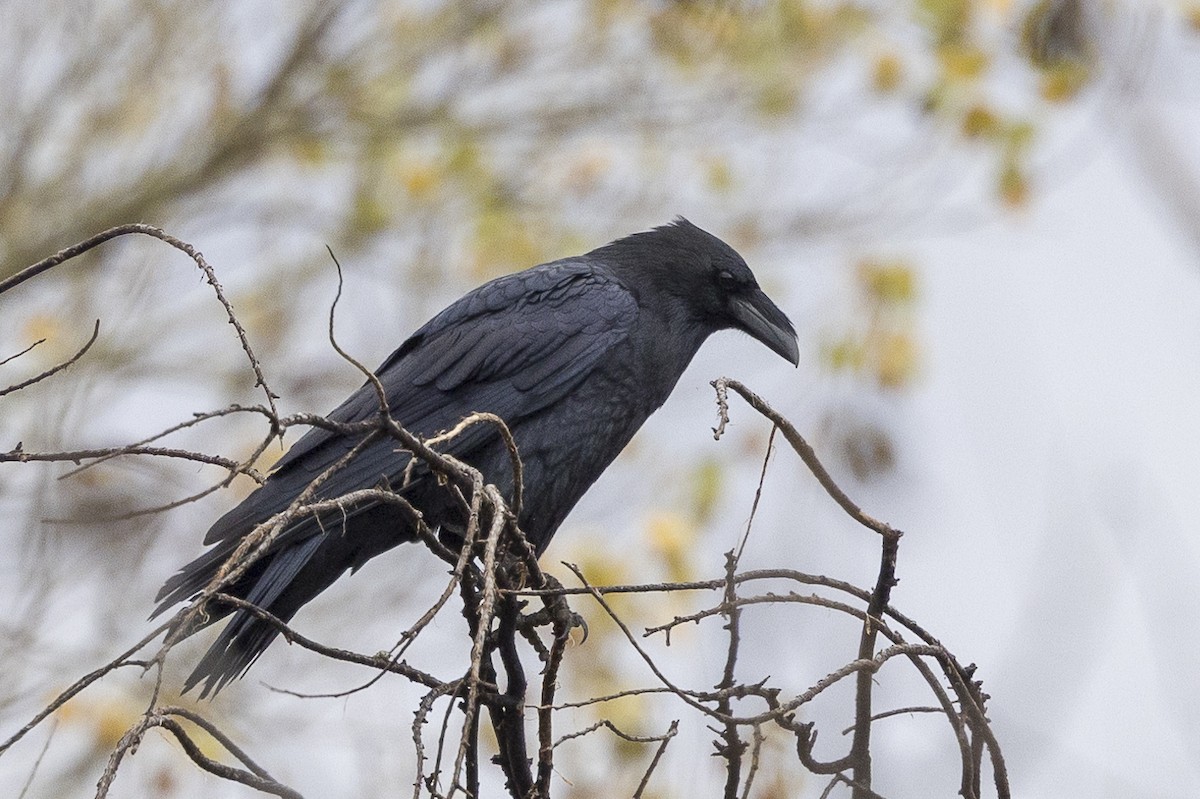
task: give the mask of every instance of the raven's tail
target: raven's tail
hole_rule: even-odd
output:
[[[313,579],[317,570],[307,569],[322,543],[322,536],[315,535],[266,556],[223,592],[241,598],[285,622],[289,621],[298,609],[331,584],[345,569],[339,569],[325,580]],[[232,613],[233,617],[184,683],[184,694],[204,681],[201,698],[214,694],[232,680],[242,676],[278,634],[277,626],[250,611],[215,601],[209,605],[207,618],[185,633],[190,635]],[[191,598],[209,584],[238,542],[215,547],[199,557],[167,581],[156,598],[160,603],[152,615],[157,615],[172,605]]]
[[[274,552],[268,552],[222,592],[245,600],[285,623],[291,620],[295,613],[349,570],[356,570],[371,558],[403,542],[414,540],[413,534],[406,528],[406,519],[387,505],[368,506],[341,519],[342,524],[321,526],[313,523],[311,534],[289,541]],[[184,693],[203,683],[200,695],[203,699],[243,675],[280,632],[276,625],[251,611],[212,601],[206,620],[186,632],[187,636],[230,614],[232,618],[185,682]],[[160,603],[153,615],[163,612],[168,607],[193,597],[208,585],[241,540],[233,536],[204,553],[167,581],[156,598]]]

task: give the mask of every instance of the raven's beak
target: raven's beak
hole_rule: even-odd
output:
[[[760,288],[755,287],[746,296],[731,296],[731,309],[733,317],[739,327],[793,364],[798,366],[799,356],[797,337],[793,326],[787,317]]]

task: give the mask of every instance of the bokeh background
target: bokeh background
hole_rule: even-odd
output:
[[[722,557],[742,536],[767,443],[768,425],[735,401],[729,434],[714,443],[711,379],[727,373],[760,392],[809,436],[840,482],[869,512],[905,530],[894,602],[980,671],[1017,797],[1190,797],[1200,778],[1200,657],[1194,601],[1200,570],[1200,146],[1200,3],[970,0],[715,2],[195,2],[5,0],[0,18],[0,277],[114,224],[146,220],[196,245],[216,268],[286,411],[327,411],[362,380],[328,345],[327,312],[337,286],[327,244],[346,270],[337,338],[364,363],[378,363],[429,315],[480,281],[684,216],[737,246],[801,333],[802,363],[796,371],[742,335],[722,334],[708,343],[669,401],[567,521],[542,562],[577,561],[595,583],[720,577]],[[158,584],[197,552],[207,524],[249,490],[249,481],[166,513],[119,518],[205,489],[223,474],[194,465],[122,458],[66,478],[70,465],[0,463],[0,739],[14,731],[57,691],[141,638]],[[101,319],[101,337],[88,357],[54,379],[0,399],[0,449],[50,450],[129,443],[203,410],[260,399],[232,329],[192,263],[157,241],[122,239],[0,297],[0,359],[45,338],[31,353],[0,366],[0,387],[27,378],[72,353]],[[370,676],[277,644],[245,679],[203,707],[279,779],[311,797],[410,795],[415,691],[395,680],[340,700],[301,699],[267,689],[338,692]],[[0,759],[2,796],[89,796],[111,748],[143,707],[149,682],[120,672],[87,692]],[[789,451],[774,454],[743,565],[786,567],[870,584],[877,565],[876,542],[841,515]],[[403,550],[382,557],[305,609],[296,627],[324,642],[371,652],[387,648],[441,587],[427,560]],[[742,672],[799,692],[853,655],[858,636],[849,621],[789,606],[747,611]],[[944,720],[903,716],[877,727],[876,788],[887,797],[954,796],[956,751]],[[631,794],[652,752],[599,731],[561,750],[556,795],[579,798]],[[248,794],[196,770],[168,739],[152,733],[119,775],[112,796],[216,797]],[[565,696],[578,698],[654,681],[609,624],[594,616],[592,639],[567,653]],[[671,746],[647,796],[716,796],[721,775],[704,726],[693,719]],[[717,622],[680,631],[655,654],[678,682],[705,687],[718,679],[723,638]],[[802,773],[782,736],[769,742],[754,797],[817,796],[825,783]],[[264,433],[255,419],[230,417],[171,438],[177,445],[238,457]],[[603,711],[629,733],[658,734],[688,711],[667,701],[628,700]],[[411,659],[452,674],[467,657],[461,621],[446,615]],[[808,711],[825,728],[817,755],[840,756],[849,695],[835,693]],[[652,596],[618,606],[639,627],[697,608],[701,598]],[[900,664],[881,671],[879,709],[921,700]],[[167,676],[174,688],[205,643],[177,648]],[[562,732],[592,724],[600,711],[583,709],[558,721]]]

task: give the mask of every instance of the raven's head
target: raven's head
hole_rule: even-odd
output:
[[[789,319],[762,290],[742,257],[727,243],[678,216],[671,224],[633,235],[602,248],[625,256],[622,260],[638,260],[639,279],[649,278],[657,290],[675,298],[677,307],[684,308],[693,323],[699,324],[707,333],[730,328],[744,331],[792,363],[798,365],[799,355],[796,333]]]

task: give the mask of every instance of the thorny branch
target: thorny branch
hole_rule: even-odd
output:
[[[277,781],[213,722],[196,711],[159,702],[162,667],[176,643],[215,603],[252,613],[277,628],[285,640],[323,658],[364,666],[372,676],[353,689],[306,696],[342,696],[367,689],[380,680],[400,678],[427,690],[412,716],[413,798],[478,797],[483,791],[481,725],[485,709],[499,749],[493,760],[512,798],[549,799],[563,748],[603,728],[627,743],[654,748],[631,796],[643,796],[686,715],[656,736],[623,731],[604,713],[608,704],[627,697],[654,696],[670,699],[718,734],[716,754],[725,762],[725,799],[749,797],[754,776],[762,770],[772,727],[795,741],[792,767],[830,776],[825,796],[846,785],[855,799],[873,798],[870,740],[873,726],[905,714],[940,714],[951,725],[960,754],[963,799],[980,798],[985,759],[999,799],[1010,796],[1005,763],[986,716],[986,700],[973,666],[965,667],[928,632],[890,605],[901,532],[865,513],[838,487],[803,437],[786,419],[738,381],[714,380],[720,417],[713,434],[719,438],[729,420],[728,391],[738,394],[780,433],[845,513],[880,537],[880,568],[872,589],[790,569],[739,570],[770,460],[769,445],[744,537],[726,559],[723,577],[704,581],[594,586],[577,566],[566,564],[581,585],[567,588],[543,572],[517,521],[522,502],[523,470],[517,444],[503,419],[487,413],[472,414],[448,431],[423,440],[406,431],[391,416],[386,392],[377,377],[336,343],[330,308],[330,344],[374,386],[380,404],[378,417],[348,424],[309,414],[279,415],[259,362],[211,267],[192,246],[148,225],[121,225],[63,250],[0,283],[2,293],[113,238],[130,233],[148,234],[190,255],[204,273],[235,330],[267,401],[263,406],[235,406],[203,413],[122,447],[27,452],[19,445],[0,456],[0,461],[76,463],[66,478],[116,457],[178,457],[225,470],[220,483],[163,507],[174,507],[228,485],[239,473],[263,481],[253,463],[290,426],[319,427],[357,440],[356,448],[316,477],[290,506],[253,530],[194,601],[129,649],[73,683],[0,745],[1,758],[70,700],[119,669],[131,666],[156,671],[151,701],[112,751],[97,784],[97,799],[106,796],[122,764],[151,728],[164,729],[196,766],[221,778],[281,797],[301,796]],[[224,591],[298,518],[338,511],[366,500],[398,507],[431,554],[451,567],[445,588],[388,651],[370,655],[331,647],[310,639],[271,614]],[[737,673],[744,635],[743,612],[763,605],[824,608],[854,620],[861,627],[852,659],[790,696],[764,678],[748,682]],[[459,542],[440,539],[405,498],[386,485],[323,499],[319,487],[363,448],[388,437],[457,491],[468,522]],[[566,602],[579,596],[609,617],[653,679],[609,694],[558,700],[561,686],[571,686],[570,630],[582,623]],[[641,639],[660,635],[668,646],[675,627],[724,619],[725,655],[719,681],[711,688],[693,688],[670,674]],[[244,413],[261,415],[269,427],[256,449],[243,460],[157,445],[159,439],[218,417]],[[443,676],[405,660],[411,646],[457,594],[462,596],[470,663],[462,673]],[[795,716],[832,687],[852,678],[855,686],[849,751],[830,762],[815,758],[816,726]],[[477,470],[439,451],[440,446],[479,424],[492,425],[509,450],[515,490],[508,499]],[[649,594],[687,592],[713,596],[713,604],[635,632],[605,597],[616,594]],[[919,673],[935,701],[929,706],[873,710],[873,694],[883,666],[904,659]],[[100,332],[98,321],[91,338],[71,359],[1,392],[10,395],[56,375],[84,357]],[[209,735],[236,764],[217,761],[200,749],[184,721]],[[440,703],[445,707],[432,755],[427,729]],[[536,658],[542,666],[537,679],[527,679],[525,662]],[[564,713],[588,712],[599,718],[582,726]],[[567,732],[554,732],[566,717],[572,720]],[[166,631],[165,641],[155,652],[151,644]],[[541,609],[526,608],[529,599],[540,600]]]

